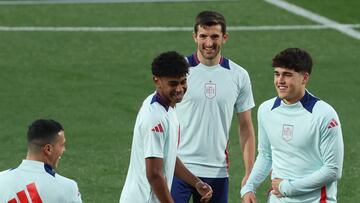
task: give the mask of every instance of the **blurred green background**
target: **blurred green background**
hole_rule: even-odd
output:
[[[164,51],[175,50],[185,55],[192,54],[196,50],[190,31],[154,32],[70,32],[0,31],[0,150],[0,171],[17,166],[26,154],[26,127],[35,119],[43,117],[58,120],[64,125],[67,141],[67,149],[61,160],[58,172],[63,175],[76,180],[81,191],[83,200],[88,203],[118,202],[127,171],[130,153],[133,127],[136,115],[144,98],[155,90],[151,81],[150,63],[155,56]],[[359,123],[360,111],[356,104],[360,99],[360,41],[331,29],[301,29],[289,30],[229,31],[230,38],[223,48],[223,55],[247,69],[251,77],[256,105],[253,111],[254,124],[257,129],[256,114],[258,106],[264,101],[275,96],[271,64],[272,57],[278,52],[289,47],[302,47],[312,54],[315,64],[308,90],[330,104],[337,110],[341,120],[345,146],[345,157],[343,175],[338,187],[338,202],[357,202],[360,196],[357,190],[360,179],[360,153],[357,149],[360,138],[356,135],[360,130]],[[198,12],[208,9],[223,12],[229,26],[315,25],[315,23],[259,0],[241,0],[235,1],[175,2],[151,3],[73,4],[0,5],[0,26],[89,27],[147,27],[151,26],[192,27],[194,19]],[[338,0],[290,0],[290,2],[344,24],[353,24],[360,23],[360,2],[355,0],[342,1]],[[230,203],[240,202],[239,192],[243,171],[243,166],[235,122],[231,130],[230,155]],[[266,192],[270,186],[270,181],[265,181],[258,191],[257,196],[259,203],[265,202]]]

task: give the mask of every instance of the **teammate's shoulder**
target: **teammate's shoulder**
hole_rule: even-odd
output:
[[[0,178],[7,176],[15,172],[17,168],[9,168],[11,169],[4,170],[0,172]]]
[[[151,93],[143,102],[140,111],[143,114],[148,115],[150,116],[155,114],[153,113],[158,111],[161,112],[164,110],[167,111],[168,107],[162,103],[156,94],[157,93]]]
[[[157,121],[161,120],[165,117],[169,107],[164,104],[163,103],[156,95],[156,93],[152,93],[154,94],[149,95],[144,101],[139,112],[138,117],[141,122],[145,122],[148,123],[148,122],[153,120]]]
[[[224,57],[223,61],[224,60],[228,60],[228,65],[230,70],[241,72],[243,72],[247,73],[247,70],[242,66],[235,62],[230,59]]]
[[[56,179],[59,186],[60,187],[66,192],[67,196],[68,199],[72,202],[82,202],[81,197],[81,195],[76,181],[72,179],[66,177],[59,174],[56,174],[55,179]]]
[[[8,172],[12,170],[13,169],[8,169],[6,170],[0,171],[0,176],[7,174]]]
[[[278,97],[274,97],[272,98],[267,100],[261,103],[259,107],[259,110],[271,110],[277,101],[278,99]]]
[[[15,171],[17,171],[16,168],[11,168],[0,172],[0,192],[1,190],[1,186],[6,187],[7,187],[12,184],[13,184],[14,180],[15,179],[20,175]]]
[[[334,108],[329,104],[323,100],[319,100],[315,105],[313,111],[316,114],[320,116],[331,116],[335,114],[337,114]]]
[[[75,180],[68,178],[57,173],[56,172],[55,178],[57,181],[57,183],[65,187],[70,188],[77,188],[77,184]]]
[[[11,169],[6,169],[8,170],[1,171],[0,174],[0,182],[2,180],[10,173]]]

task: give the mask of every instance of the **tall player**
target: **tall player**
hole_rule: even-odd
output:
[[[272,64],[274,68],[274,83],[278,96],[266,101],[259,107],[258,114],[259,137],[258,154],[254,167],[246,184],[242,189],[243,203],[252,203],[256,202],[254,191],[272,170],[272,190],[269,196],[268,202],[273,203],[295,202],[308,203],[336,203],[337,180],[341,177],[344,151],[342,133],[338,116],[334,109],[328,104],[309,93],[306,88],[312,69],[312,58],[306,51],[296,48],[289,48],[274,56]]]
[[[228,202],[228,169],[229,165],[228,160],[229,131],[234,111],[237,115],[239,128],[239,137],[245,169],[244,183],[250,173],[255,157],[255,139],[251,116],[251,108],[254,107],[254,103],[249,75],[246,70],[221,55],[221,48],[228,38],[225,19],[222,14],[212,11],[203,11],[198,14],[195,20],[193,38],[197,46],[197,50],[194,54],[187,57],[191,67],[189,72],[188,81],[189,89],[185,95],[183,100],[178,106],[177,110],[182,134],[179,149],[179,156],[187,168],[211,186],[214,192],[211,201],[215,203],[224,203]],[[178,179],[174,179],[172,190],[172,195],[177,203],[187,203],[193,194],[193,202],[199,202],[199,195],[193,187]]]
[[[4,171],[0,173],[0,202],[5,203],[29,202],[36,203],[81,203],[82,201],[76,182],[72,180],[57,174],[54,170],[57,166],[61,156],[65,150],[65,137],[64,130],[60,123],[50,119],[40,119],[35,121],[29,126],[27,134],[28,150],[26,158],[17,168]]]
[[[180,137],[179,125],[175,111],[176,104],[182,100],[183,96],[187,89],[187,82],[188,64],[184,57],[175,52],[165,52],[154,59],[152,66],[153,79],[157,91],[146,98],[137,116],[134,131],[130,162],[127,177],[120,198],[120,203],[138,202],[139,203],[173,203],[170,193],[170,189],[174,175],[196,188],[202,196],[202,201],[206,202],[211,198],[212,192],[211,187],[199,179],[186,169],[182,163],[177,157],[177,149]]]

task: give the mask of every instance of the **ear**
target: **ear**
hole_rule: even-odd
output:
[[[303,74],[303,82],[302,83],[306,85],[308,82],[310,78],[310,74],[306,72]]]
[[[52,148],[51,144],[45,144],[43,148],[43,151],[45,155],[50,155],[52,152]]]
[[[153,76],[153,81],[156,87],[159,88],[161,85],[161,81],[159,77],[155,76]]]
[[[225,44],[229,37],[229,34],[227,33],[226,32],[223,36],[223,40],[224,38],[223,43],[224,44]]]
[[[197,33],[193,32],[192,36],[195,43],[197,43]]]

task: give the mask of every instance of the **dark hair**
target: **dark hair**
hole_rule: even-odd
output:
[[[174,51],[168,51],[170,52],[165,52],[157,56],[153,61],[151,65],[152,67],[152,73],[154,76],[177,77],[185,76],[188,73],[189,65],[184,56],[181,55]]]
[[[226,32],[226,23],[225,19],[223,15],[217,12],[213,11],[203,11],[199,13],[195,19],[194,31],[196,34],[198,30],[198,26],[204,27],[206,26],[221,25],[221,30],[224,35]]]
[[[51,119],[38,119],[33,122],[28,128],[27,134],[27,138],[28,144],[33,143],[39,145],[47,144],[53,142],[56,137],[60,131],[63,131],[63,128],[61,124]]]
[[[313,63],[312,58],[309,53],[306,52],[306,51],[299,48],[289,48],[282,51],[278,54],[272,59],[272,67],[279,67],[291,69],[297,72],[306,72],[310,74],[311,74],[312,68]]]

